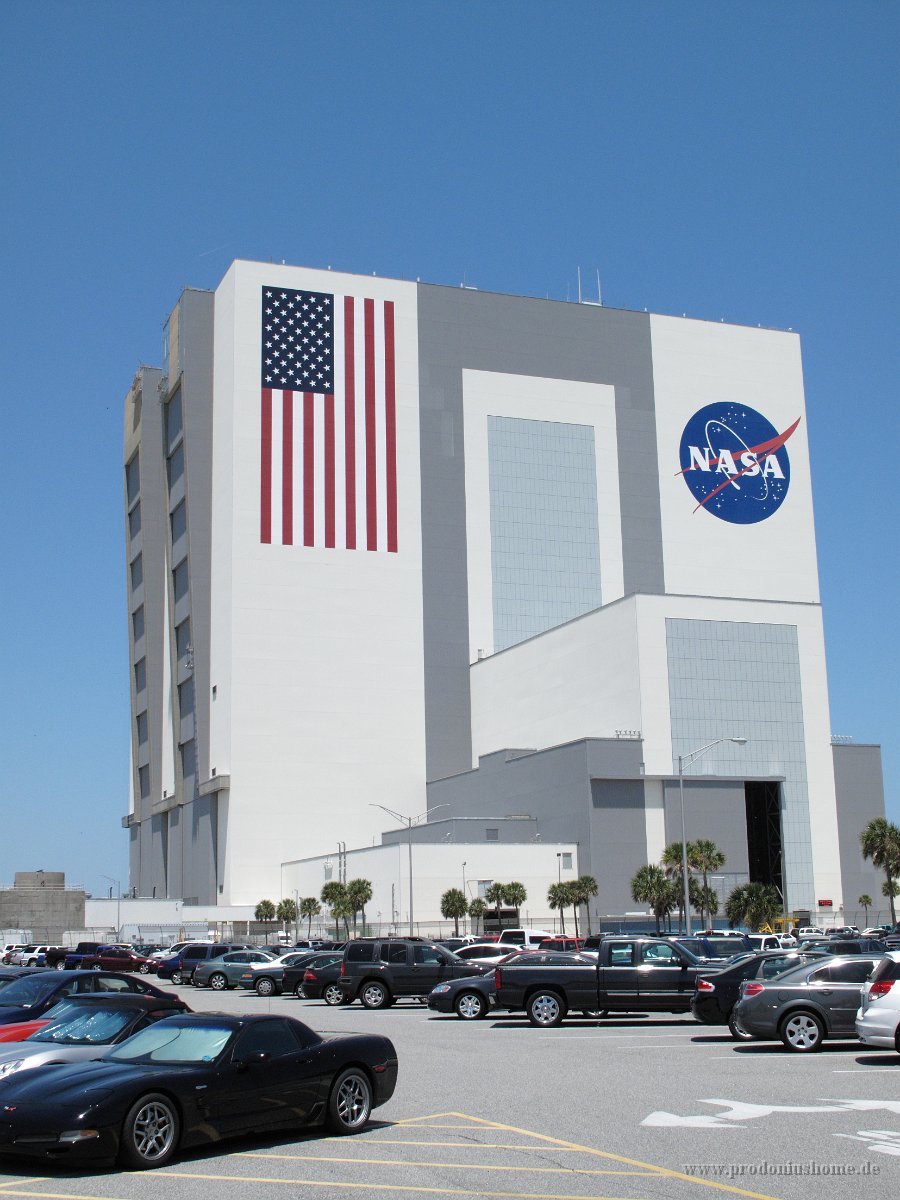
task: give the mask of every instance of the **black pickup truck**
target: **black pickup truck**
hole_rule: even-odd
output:
[[[710,968],[685,948],[661,939],[623,936],[603,938],[596,958],[584,954],[568,956],[568,962],[559,962],[561,956],[543,955],[539,952],[532,957],[495,968],[496,1008],[513,1011],[525,1010],[532,1025],[546,1027],[559,1025],[570,1012],[605,1015],[609,1012],[689,1012],[698,974],[709,974]]]

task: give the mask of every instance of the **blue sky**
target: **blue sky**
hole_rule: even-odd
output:
[[[888,814],[900,820],[898,719],[896,458],[900,443],[897,396],[898,193],[896,48],[900,10],[895,3],[533,3],[155,3],[6,4],[0,38],[0,297],[4,452],[2,534],[5,564],[0,627],[0,885],[18,869],[58,869],[96,893],[127,876],[128,676],[121,468],[124,395],[138,364],[161,362],[162,324],[184,285],[214,288],[234,257],[271,260],[562,299],[576,297],[578,265],[589,288],[599,268],[606,305],[799,330],[802,342],[834,732],[883,744]]]

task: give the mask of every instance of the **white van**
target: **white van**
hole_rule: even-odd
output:
[[[555,936],[552,932],[528,927],[514,929],[506,929],[501,932],[498,941],[502,945],[509,945],[529,949],[536,949],[542,941]]]

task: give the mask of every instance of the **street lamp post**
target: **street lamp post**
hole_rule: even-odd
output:
[[[462,878],[463,886],[462,888],[464,899],[466,899],[466,867],[467,863],[465,859],[462,863]],[[463,917],[463,931],[465,934],[465,914]]]
[[[435,806],[431,809],[414,817],[407,816],[380,804],[370,802],[370,806],[376,807],[406,825],[408,836],[409,903],[409,935],[412,939],[414,935],[413,902],[413,878],[411,830],[414,824],[427,817],[438,808],[449,806],[444,804]]]
[[[684,767],[690,765],[706,752],[714,747],[727,741],[740,745],[745,745],[748,740],[744,737],[737,736],[728,738],[719,738],[685,755],[678,755],[679,789],[682,837],[681,842],[682,852],[683,892],[684,915],[686,936],[691,936],[691,927],[687,849],[685,822],[684,791],[683,787]]]
[[[562,852],[557,852],[556,856],[558,860],[558,882],[561,883],[561,872]]]

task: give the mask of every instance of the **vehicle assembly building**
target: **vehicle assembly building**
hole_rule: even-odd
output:
[[[393,876],[404,869],[397,840],[425,841],[489,851],[491,842],[548,845],[546,871],[555,880],[560,846],[577,848],[576,873],[596,876],[598,914],[631,910],[629,878],[682,834],[713,839],[726,853],[722,890],[749,879],[777,884],[791,911],[836,914],[879,881],[858,853],[858,829],[884,811],[879,748],[832,744],[799,337],[787,332],[239,260],[213,292],[186,290],[168,320],[164,366],[140,369],[126,397],[124,466],[132,693],[131,885],[143,896],[180,896],[188,903],[246,904],[296,885],[284,865],[382,841],[386,806],[403,816],[386,839]]]

